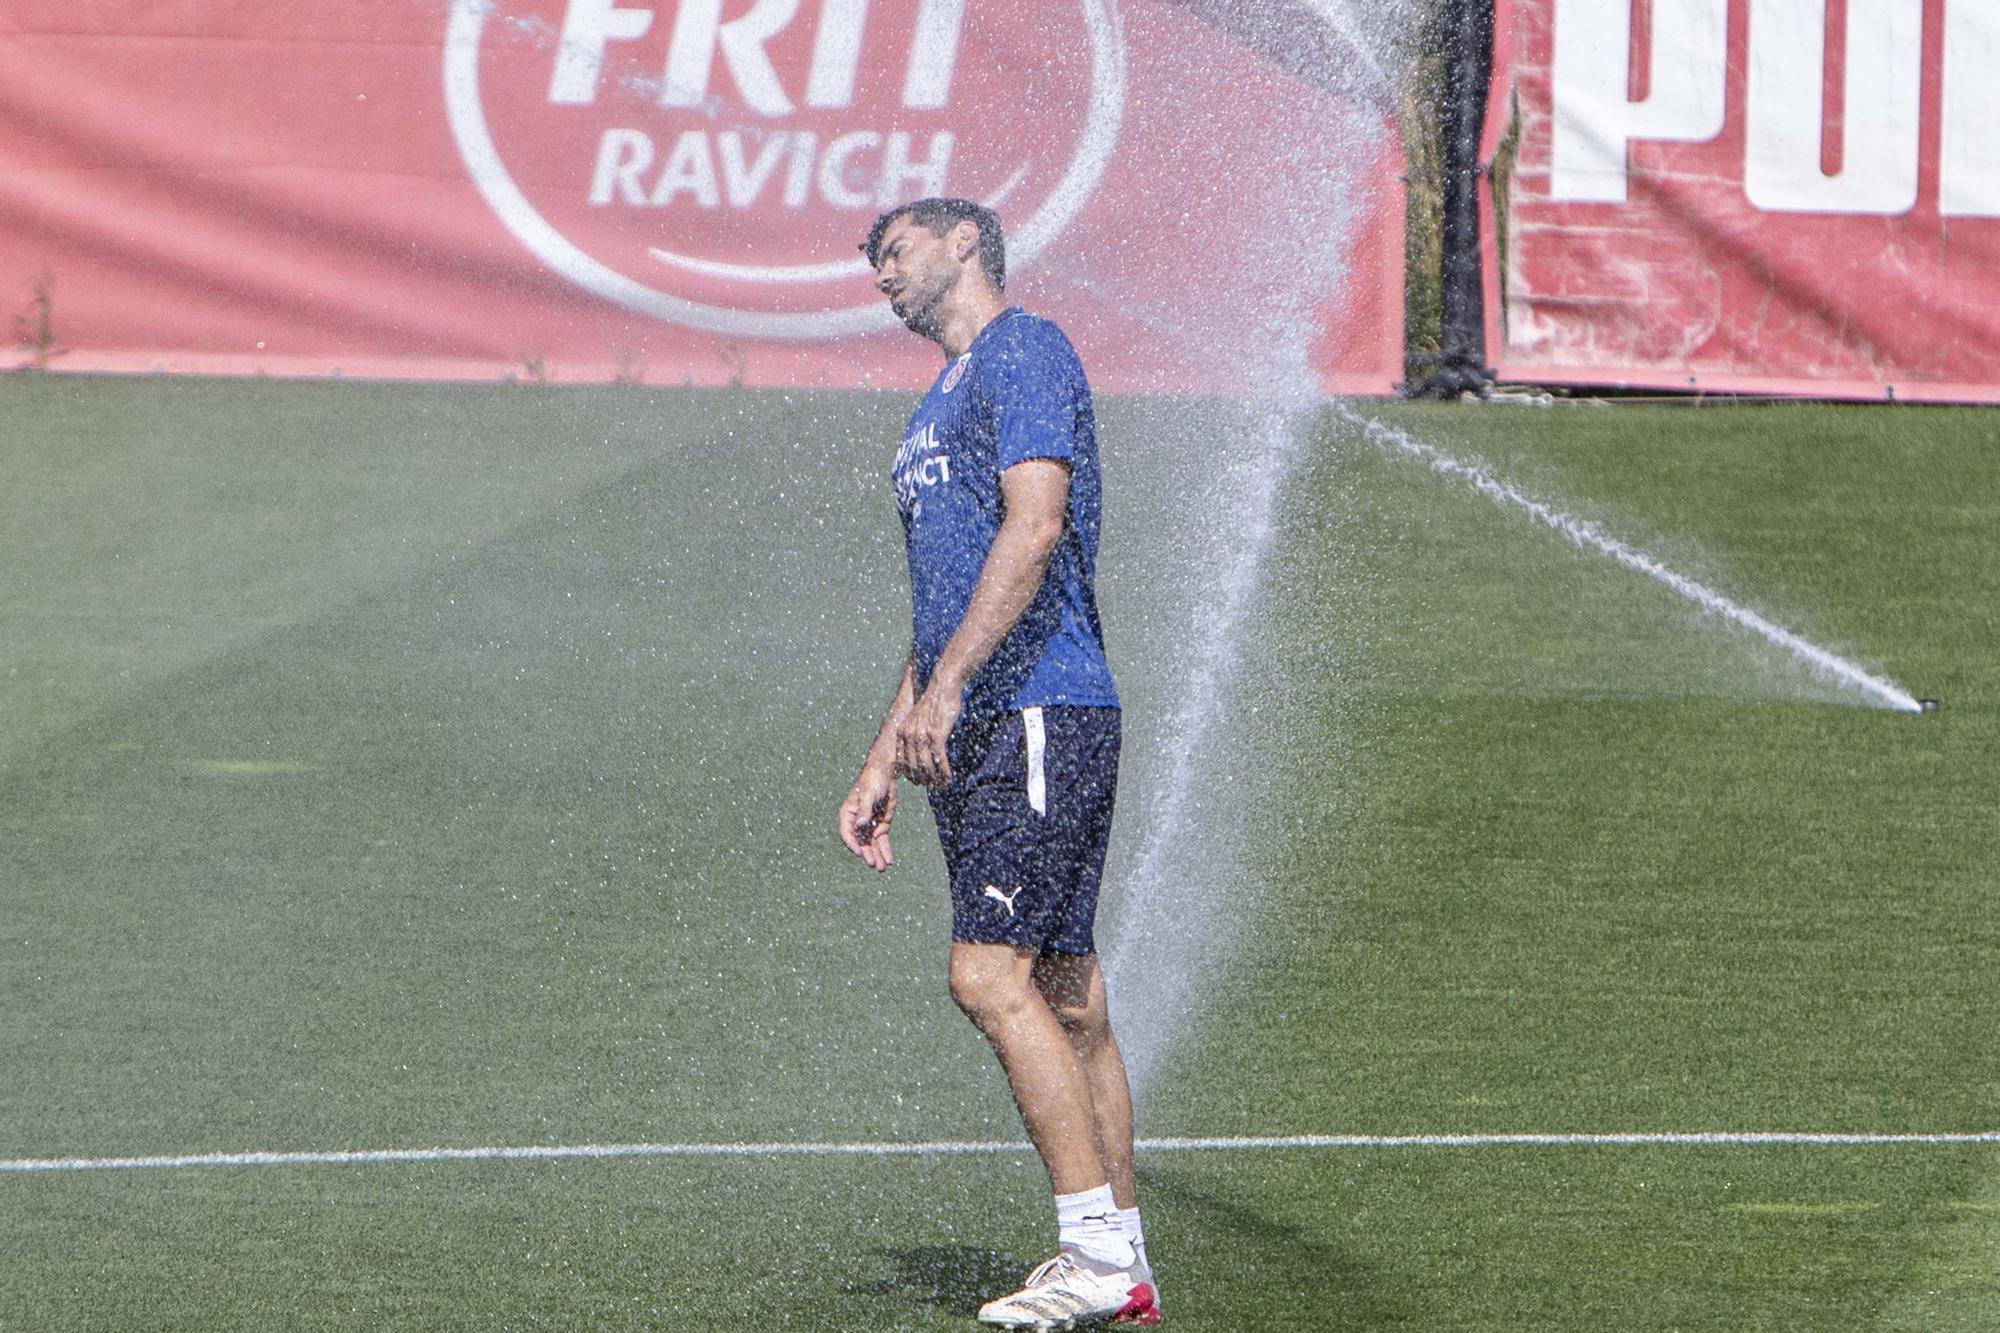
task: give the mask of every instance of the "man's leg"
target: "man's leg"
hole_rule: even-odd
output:
[[[1083,1058],[1035,980],[1036,951],[1007,944],[953,943],[949,974],[951,995],[995,1049],[1031,1139],[1045,1165],[1055,1193],[1065,1195],[1091,1190],[1113,1181],[1114,1199],[1118,1189],[1102,1158],[1093,1089]],[[1126,1103],[1127,1157],[1124,1172],[1129,1196],[1129,1097]]]
[[[1117,1060],[1107,1023],[1090,1021],[1089,983],[1083,980],[1083,1004],[1069,1017],[1083,1019],[1073,1031],[1052,1007],[1038,978],[1035,950],[957,942],[952,946],[952,994],[997,1050],[1028,1131],[1049,1172],[1056,1195],[1060,1249],[1056,1257],[1034,1270],[1021,1290],[983,1305],[980,1322],[1008,1327],[1050,1327],[1073,1317],[1145,1325],[1159,1322],[1157,1295],[1137,1243],[1120,1218],[1121,1208],[1102,1159],[1092,1080],[1077,1034],[1088,1031],[1106,1039],[1091,1043],[1089,1064],[1103,1069],[1106,1045]],[[1120,1095],[1124,1143],[1119,1171],[1126,1199],[1131,1199],[1129,1095]],[[1098,1018],[1104,1013],[1101,981],[1096,987]]]
[[[1042,954],[1035,962],[1032,979],[1066,1034],[1082,1068],[1090,1096],[1098,1156],[1120,1209],[1136,1208],[1136,1190],[1133,1172],[1133,1113],[1128,1077],[1110,1022],[1105,986],[1095,955]]]
[[[1081,1054],[1035,979],[1036,950],[1001,944],[960,943],[953,944],[950,974],[952,995],[994,1046],[1030,1135],[1045,1164],[1054,1188],[1060,1247],[1057,1255],[1030,1274],[1023,1289],[985,1304],[979,1312],[981,1322],[1008,1327],[1050,1328],[1074,1318],[1148,1324],[1159,1322],[1156,1297],[1137,1248],[1118,1216],[1120,1210],[1100,1156],[1092,1089]],[[1124,1175],[1130,1189],[1129,1150]]]

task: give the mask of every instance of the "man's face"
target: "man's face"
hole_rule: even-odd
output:
[[[958,279],[962,268],[954,257],[954,226],[943,236],[933,235],[928,229],[906,217],[897,219],[884,233],[878,251],[876,286],[888,297],[893,310],[911,330],[927,337],[935,337],[940,326],[943,301]]]

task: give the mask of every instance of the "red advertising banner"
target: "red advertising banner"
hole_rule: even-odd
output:
[[[1500,0],[1486,157],[1517,141],[1514,166],[1495,175],[1503,250],[1490,255],[1489,347],[1502,377],[1529,381],[1924,400],[2000,400],[2000,6],[1980,0]]]
[[[96,0],[16,0],[0,11],[0,290],[20,341],[10,360],[58,369],[856,386],[927,383],[936,354],[896,326],[855,247],[886,203],[941,192],[989,201],[1008,223],[1012,294],[1063,322],[1104,387],[1133,391],[1227,390],[1274,355],[1307,365],[1333,391],[1386,392],[1401,372],[1401,196],[1394,131],[1381,111],[1205,7],[1158,0],[1067,0],[1031,6],[962,0],[360,0],[341,5],[210,0],[144,5]]]

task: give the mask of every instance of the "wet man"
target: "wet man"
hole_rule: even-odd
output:
[[[994,213],[964,200],[924,199],[882,215],[863,246],[880,288],[908,328],[940,346],[947,363],[911,419],[892,469],[912,580],[914,638],[896,695],[837,818],[843,843],[879,872],[893,861],[888,836],[900,776],[928,787],[949,873],[952,904],[951,994],[993,1047],[1055,1192],[1060,1249],[1017,1290],[982,1307],[980,1321],[1010,1328],[1062,1328],[1102,1322],[1157,1323],[1158,1307],[1135,1200],[1130,1089],[1110,1022],[1092,932],[1112,810],[1120,740],[1118,699],[1103,649],[1093,587],[1101,493],[1091,394],[1074,350],[1055,324],[1006,304],[1004,238]]]

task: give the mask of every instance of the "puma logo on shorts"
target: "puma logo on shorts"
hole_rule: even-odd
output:
[[[1008,917],[1012,918],[1015,914],[1014,901],[1022,892],[1021,886],[1016,885],[1013,894],[1003,893],[997,886],[990,884],[984,886],[983,895],[999,902],[1005,907]]]

